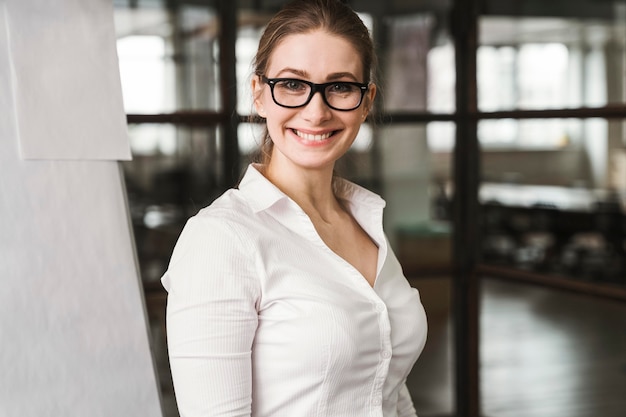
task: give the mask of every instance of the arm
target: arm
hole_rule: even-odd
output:
[[[398,417],[417,417],[417,415],[409,392],[405,382],[402,386],[399,392],[398,397],[398,404],[397,408],[398,412]]]
[[[190,220],[183,231],[174,251],[168,270],[163,279],[164,286],[168,289],[167,324],[167,335],[170,364],[178,407],[181,417],[219,416],[251,416],[251,348],[257,325],[256,301],[258,297],[258,281],[254,274],[254,253],[223,220],[203,217]]]

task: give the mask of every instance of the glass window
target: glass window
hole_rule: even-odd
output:
[[[177,32],[174,38],[174,58],[177,70],[176,78],[177,92],[177,108],[189,110],[210,110],[219,111],[221,107],[219,68],[219,20],[215,9],[209,6],[186,5],[181,7],[174,16],[177,21]]]
[[[506,109],[525,108],[559,108],[566,107],[572,103],[574,96],[568,87],[568,66],[569,52],[565,45],[558,43],[533,43],[523,45],[517,48],[506,46],[499,47],[487,46],[482,46],[478,48],[477,58],[479,94],[479,108],[483,111],[494,111]]]
[[[163,124],[129,125],[129,136],[134,160],[121,163],[124,169],[130,209],[138,247],[140,264],[144,280],[158,279],[164,271],[164,262],[168,259],[176,239],[186,219],[208,204],[216,195],[212,194],[220,182],[221,172],[221,136],[218,128],[192,128]],[[158,236],[165,232],[169,240],[162,241],[155,247]],[[158,260],[161,270],[155,267]]]
[[[427,141],[429,150],[436,152],[450,152],[454,149],[456,131],[454,122],[431,122],[427,124]]]
[[[174,92],[168,88],[167,76],[168,70],[166,59],[166,43],[163,37],[152,35],[132,35],[118,39],[117,46],[125,112],[130,113],[156,113],[173,110]]]
[[[408,111],[453,112],[455,107],[454,90],[455,79],[454,48],[445,27],[445,21],[438,19],[435,14],[417,14],[408,16],[389,18],[385,19],[385,27],[387,31],[388,45],[384,45],[380,54],[384,73],[383,86],[383,104],[385,112]]]
[[[532,150],[559,149],[572,146],[581,145],[585,133],[584,122],[577,119],[488,119],[479,121],[478,128],[478,137],[481,144],[487,150],[508,149],[523,149]]]
[[[455,53],[454,46],[450,39],[445,39],[439,44],[435,44],[428,54],[428,84],[427,111],[434,113],[453,113],[455,110],[455,85],[456,81],[455,62]]]
[[[241,115],[248,115],[256,113],[253,106],[251,83],[253,68],[253,62],[264,26],[260,26],[252,25],[241,26],[238,30],[236,44],[236,66],[237,88],[237,112]]]
[[[251,157],[259,148],[262,142],[265,129],[265,125],[260,123],[240,123],[238,126],[238,145],[240,154],[244,157]]]
[[[127,113],[144,114],[168,113],[180,110],[208,110],[219,111],[221,104],[219,77],[219,52],[218,43],[219,21],[214,6],[174,5],[168,8],[158,3],[143,7],[131,7],[125,4],[116,5],[114,12],[116,30],[118,41],[118,53],[124,100]]]
[[[129,125],[128,132],[134,160],[123,163],[129,178],[139,198],[152,204],[167,203],[176,203],[185,206],[189,204],[201,204],[208,199],[206,186],[218,183],[221,174],[219,170],[222,148],[221,144],[222,136],[219,128],[195,128],[165,124],[147,124]],[[173,178],[180,174],[178,181],[182,184],[176,184]],[[167,181],[160,183],[164,177]]]
[[[559,119],[527,120],[536,123],[536,131],[550,130],[552,126],[571,124],[580,135],[579,146],[549,151],[482,152],[482,177],[484,181],[480,189],[480,198],[483,209],[484,230],[483,253],[485,262],[506,265],[518,268],[598,281],[619,282],[626,273],[626,245],[623,215],[626,210],[625,154],[621,141],[620,123],[599,119],[567,121]]]
[[[524,109],[543,109],[605,106],[610,103],[626,103],[626,23],[611,16],[593,19],[583,16],[579,18],[530,17],[509,17],[487,16],[480,19],[480,43],[477,58],[478,104],[481,111]]]
[[[451,154],[436,154],[431,151],[430,144],[440,147],[439,140],[443,141],[447,146],[450,142],[449,132],[454,134],[454,123],[438,123],[385,126],[378,131],[378,142],[380,157],[382,186],[387,203],[386,214],[386,229],[393,243],[396,236],[404,230],[409,230],[426,226],[431,223],[446,222],[450,219],[446,201],[451,187]],[[444,135],[438,136],[439,130],[443,131]]]

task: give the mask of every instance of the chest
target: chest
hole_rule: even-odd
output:
[[[332,225],[319,224],[318,222],[313,222],[315,228],[320,238],[329,249],[359,272],[364,279],[368,282],[370,286],[374,286],[376,278],[378,262],[378,247],[362,228],[353,220],[346,220],[345,222]]]
[[[324,244],[284,235],[262,245],[259,262],[262,287],[262,300],[259,306],[259,326],[255,342],[256,353],[274,356],[276,361],[296,355],[323,369],[335,366],[375,369],[384,352],[392,352],[397,366],[412,364],[421,349],[425,335],[425,316],[417,292],[409,286],[393,253],[381,260],[382,265],[375,289],[365,281],[359,271]],[[295,366],[294,373],[298,369],[297,360],[288,362]]]

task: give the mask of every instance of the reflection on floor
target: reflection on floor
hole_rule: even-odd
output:
[[[553,417],[626,417],[626,303],[613,302],[601,299],[561,293],[539,288],[488,281],[488,292],[483,301],[485,311],[482,320],[484,338],[481,344],[483,373],[482,380],[485,415],[512,417],[530,416]]]
[[[491,417],[626,417],[626,304],[527,285],[486,279],[482,282],[481,341],[481,397],[483,415]],[[447,305],[449,282],[443,279],[415,280],[414,285],[419,288],[429,316],[429,340],[425,350],[409,378],[409,386],[420,417],[453,415],[451,332]]]
[[[520,284],[491,280],[483,280],[482,289],[481,381],[483,416],[495,417],[624,417],[626,413],[626,304]],[[441,278],[415,280],[411,283],[419,289],[429,318],[429,337],[425,350],[410,376],[408,382],[419,417],[454,416],[451,334],[449,307],[449,280]],[[159,319],[161,302],[148,301],[148,307],[151,312],[155,354],[163,395],[165,417],[178,417],[175,404],[164,345],[164,329]]]

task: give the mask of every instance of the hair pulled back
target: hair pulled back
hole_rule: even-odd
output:
[[[377,62],[374,46],[368,30],[360,18],[350,7],[338,0],[295,0],[288,3],[270,20],[261,37],[256,55],[253,62],[254,74],[258,76],[266,75],[272,53],[279,44],[289,35],[310,33],[315,30],[323,30],[332,35],[338,36],[349,42],[355,49],[361,58],[363,83],[368,83],[374,81]],[[257,160],[262,163],[268,163],[270,157],[273,144],[266,130]]]

